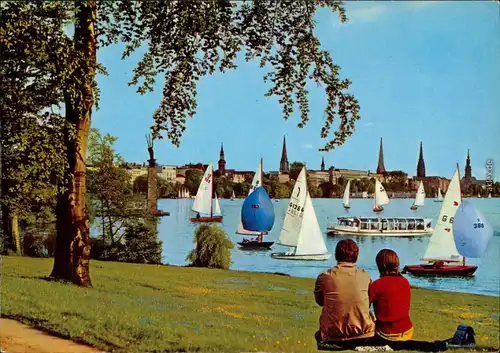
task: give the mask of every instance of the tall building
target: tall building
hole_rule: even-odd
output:
[[[289,164],[287,156],[286,141],[285,136],[283,137],[283,141],[282,154],[280,164],[280,170],[279,168],[280,173],[288,173],[289,171]]]
[[[467,194],[469,192],[469,188],[472,184],[476,184],[476,180],[472,176],[472,171],[471,169],[469,149],[467,151],[466,165],[465,168],[465,173],[461,184],[463,192]]]
[[[322,156],[321,169],[321,171],[325,171],[325,165],[324,156]]]
[[[380,143],[379,154],[378,165],[376,171],[377,174],[385,174],[386,172],[384,164],[383,145],[382,141],[382,137],[381,136]]]
[[[466,163],[465,170],[464,179],[467,181],[472,181],[472,175],[471,170],[470,157],[469,150],[468,148],[467,153]]]
[[[423,149],[422,142],[420,142],[420,148],[419,157],[417,165],[417,177],[425,177],[426,175],[425,164],[423,156]]]
[[[218,163],[218,174],[221,176],[225,174],[225,168],[226,164],[223,147],[223,144],[221,143],[220,155]]]

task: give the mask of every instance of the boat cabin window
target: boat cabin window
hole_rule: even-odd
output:
[[[385,231],[386,230],[388,229],[388,224],[387,219],[386,221],[385,219],[381,221],[381,229]]]
[[[375,220],[371,221],[370,226],[370,230],[378,230],[379,228],[379,222],[377,221],[373,221]]]
[[[402,220],[398,225],[398,229],[401,230],[407,230],[407,222]]]
[[[388,230],[392,230],[395,229],[394,226],[394,219],[387,219],[387,228]]]
[[[368,229],[369,224],[366,222],[361,222],[361,227],[359,227],[363,230],[368,230],[369,228]]]

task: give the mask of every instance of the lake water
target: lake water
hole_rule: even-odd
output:
[[[473,278],[422,278],[406,275],[411,284],[422,287],[442,290],[500,296],[500,198],[491,199],[470,199],[481,212],[487,217],[495,232],[486,254],[480,259],[470,259],[466,261],[479,266]],[[326,261],[303,261],[277,260],[270,257],[271,252],[286,251],[287,248],[275,244],[269,251],[244,251],[235,243],[243,238],[235,233],[239,222],[243,199],[238,200],[220,200],[224,221],[219,224],[235,244],[232,254],[232,265],[230,269],[265,272],[282,272],[294,276],[315,278],[320,272],[336,263],[334,256]],[[188,220],[195,215],[191,210],[194,199],[163,199],[158,202],[158,208],[170,212],[170,216],[162,217],[158,229],[163,245],[163,262],[174,265],[186,265],[185,257],[193,247],[193,234],[197,225]],[[409,264],[418,264],[426,249],[430,237],[406,238],[376,237],[356,237],[360,252],[357,265],[370,273],[373,279],[379,278],[374,258],[380,249],[387,248],[395,250],[399,255],[402,267]],[[319,223],[324,232],[328,249],[333,252],[337,243],[342,237],[326,237],[326,225],[336,222],[336,217],[350,214],[358,216],[373,216],[371,209],[373,205],[372,199],[352,199],[349,214],[344,210],[341,199],[314,199],[313,202]],[[413,199],[392,199],[383,212],[384,217],[404,217],[419,216],[433,219],[433,228],[442,204],[427,198],[424,207],[415,212],[409,210]],[[273,229],[265,239],[271,241],[277,241],[281,228],[288,200],[282,199],[275,203],[275,223]]]

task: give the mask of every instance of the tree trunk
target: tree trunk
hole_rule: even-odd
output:
[[[17,215],[13,214],[11,218],[11,228],[13,240],[14,250],[16,254],[21,255],[21,241],[20,237],[19,224]]]
[[[86,205],[86,164],[87,142],[94,96],[92,86],[96,73],[96,39],[95,35],[97,10],[95,1],[79,1],[75,3],[76,9],[76,16],[74,40],[76,50],[81,53],[83,57],[73,75],[72,79],[74,92],[68,89],[65,93],[65,99],[66,119],[74,129],[66,131],[67,158],[69,167],[66,173],[66,190],[58,194],[56,211],[57,219],[56,225],[57,229],[56,247],[52,277],[67,280],[81,286],[91,286],[90,269],[89,271],[90,251],[89,221]]]

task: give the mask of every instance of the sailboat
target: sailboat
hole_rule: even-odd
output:
[[[490,192],[488,195],[488,198],[491,198],[492,197]]]
[[[376,179],[375,183],[374,204],[373,212],[380,212],[384,210],[385,209],[381,206],[388,204],[389,203],[389,199],[387,193],[385,189],[378,179]]]
[[[415,200],[410,208],[412,210],[417,210],[418,207],[420,207],[424,206],[425,198],[426,196],[424,186],[422,181],[421,180],[416,194]]]
[[[182,198],[182,193],[180,189],[178,191],[178,197],[179,199]]]
[[[264,232],[251,231],[244,229],[241,218],[239,224],[236,234],[247,236],[253,236],[257,237],[253,240],[243,238],[242,242],[237,243],[243,248],[249,249],[260,248],[270,248],[275,242],[263,242],[262,237],[268,233]],[[263,175],[263,159],[261,158],[259,165],[254,175],[250,189],[247,197],[259,187],[262,186]]]
[[[232,192],[231,201],[235,201],[233,200],[237,197],[235,197],[234,189]]]
[[[273,204],[266,190],[263,186],[259,186],[252,193],[248,195],[243,203],[241,211],[241,221],[245,230],[257,232],[257,238],[252,240],[245,239],[241,242],[237,243],[244,249],[269,249],[275,242],[266,242],[262,241],[262,237],[272,230],[275,219]]]
[[[345,209],[349,209],[350,207],[350,181],[349,179],[345,189],[343,197],[343,205]]]
[[[213,207],[213,166],[210,162],[201,180],[193,205],[192,210],[197,213],[197,217],[190,218],[190,222],[222,222],[223,218],[217,196],[215,194],[215,213]],[[206,215],[208,216],[201,216],[201,214]]]
[[[443,202],[443,197],[441,191],[440,187],[439,189],[438,187],[438,194],[436,199],[434,199],[434,202]]]
[[[459,170],[458,163],[456,169],[448,188],[439,214],[438,219],[423,259],[427,264],[413,265],[409,265],[404,267],[402,272],[411,274],[416,276],[423,275],[440,275],[447,276],[454,275],[471,276],[476,270],[478,266],[465,264],[465,257],[461,257],[456,246],[452,227],[455,215],[462,200],[461,195]],[[444,263],[463,263],[459,265],[447,265]]]
[[[278,244],[290,247],[289,252],[274,253],[270,254],[272,258],[286,260],[314,260],[321,261],[328,260],[332,254],[328,252],[320,226],[317,219],[309,192],[308,192],[305,167],[303,167],[297,179],[291,195],[280,235]]]
[[[462,256],[466,256],[470,258],[481,258],[487,251],[489,241],[493,238],[493,229],[483,214],[478,210],[474,206],[470,201],[464,200],[459,207],[456,213],[453,224],[453,233],[456,246],[458,251]]]

